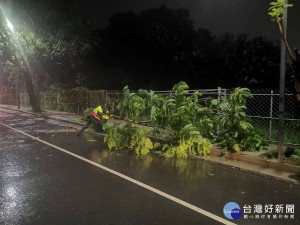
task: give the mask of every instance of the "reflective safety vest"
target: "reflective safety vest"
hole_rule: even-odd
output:
[[[109,116],[107,115],[103,115],[102,117],[103,119],[108,120],[109,118]]]
[[[103,113],[103,110],[101,106],[99,106],[92,111],[96,113],[96,114],[101,113]]]
[[[101,119],[99,115],[97,114],[102,114],[103,112],[103,110],[101,106],[99,106],[93,110],[91,114],[92,114],[94,118],[100,121]]]

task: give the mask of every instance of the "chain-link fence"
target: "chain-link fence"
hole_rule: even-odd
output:
[[[278,134],[279,98],[279,90],[261,89],[251,90],[253,97],[247,100],[247,108],[246,113],[251,119],[253,125],[260,134],[264,136],[267,141],[277,143],[278,138]],[[295,95],[290,93],[285,93],[285,116],[284,114],[285,127],[284,138],[285,144],[294,145],[300,145],[300,103],[296,99]],[[196,90],[202,93],[201,101],[209,104],[212,99],[216,99],[221,102],[222,97],[228,96],[234,89],[228,90],[219,88],[217,89],[211,89],[195,90],[189,91],[189,94],[193,94]]]
[[[253,98],[247,101],[247,115],[251,118],[254,125],[262,134],[268,141],[273,142],[277,142],[278,134],[278,127],[279,105],[279,90],[274,90],[263,89],[259,90],[252,90]],[[296,100],[295,95],[290,93],[285,93],[285,113],[284,117],[285,125],[285,135],[284,140],[286,144],[300,145],[300,104]]]
[[[93,108],[99,105],[101,105],[106,108],[106,106],[111,105],[111,100],[105,91],[102,90],[81,92],[79,91],[71,91],[66,92],[62,91],[56,91],[42,92],[39,97],[41,105],[42,110],[52,110],[70,112],[81,114],[83,113],[85,109],[89,108]],[[27,93],[22,93],[18,96],[12,93],[6,94],[0,92],[0,104],[13,105],[17,105],[20,100],[20,106],[30,107],[29,97]]]
[[[247,107],[246,114],[250,117],[255,128],[270,142],[277,142],[278,134],[279,94],[279,90],[261,89],[259,90],[251,90],[253,98],[247,100]],[[41,101],[42,109],[46,110],[48,109],[66,111],[80,113],[86,108],[94,107],[98,105],[103,105],[107,110],[115,111],[117,103],[122,97],[122,91],[118,90],[101,90],[101,97],[92,100],[82,98],[80,103],[75,99],[71,102],[62,101],[62,100],[59,94],[48,94],[41,95]],[[300,103],[297,102],[294,94],[286,93],[285,98],[285,144],[300,145]],[[197,92],[201,92],[202,96],[199,102],[204,105],[209,105],[212,99],[216,99],[219,101],[229,95],[233,90],[219,88],[217,89],[207,89],[189,90],[187,95],[191,95]],[[17,100],[16,95],[9,93],[0,93],[0,104],[17,105]],[[20,94],[20,101],[22,106],[30,106],[29,99],[27,94]],[[165,95],[174,95],[174,91],[155,91],[155,94]],[[150,115],[144,115],[146,119],[147,116],[150,118]]]

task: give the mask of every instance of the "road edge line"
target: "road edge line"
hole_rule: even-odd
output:
[[[104,166],[85,158],[69,151],[38,138],[28,134],[22,131],[0,122],[0,124],[6,127],[22,134],[42,143],[54,148],[69,155],[93,165],[106,171],[126,180],[139,186],[155,193],[161,196],[179,204],[183,206],[199,213],[210,218],[223,224],[230,225],[238,225],[218,216],[200,208],[182,200],[166,193],[150,186],[134,179],[116,171]]]

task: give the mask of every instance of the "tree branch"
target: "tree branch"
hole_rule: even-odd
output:
[[[51,57],[57,50],[61,41],[61,36],[60,36],[58,41],[54,49],[50,54],[49,57]]]
[[[296,60],[294,55],[291,50],[289,45],[283,33],[283,30],[281,22],[277,20],[277,22],[278,24],[281,37],[284,42],[284,43],[286,46],[288,50],[290,56],[293,61],[294,61]]]

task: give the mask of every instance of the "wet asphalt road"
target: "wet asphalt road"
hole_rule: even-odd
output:
[[[109,225],[122,224],[179,224],[199,224],[212,225],[221,223],[196,212],[96,167],[5,127],[0,124],[0,224],[10,225],[37,224],[105,224]],[[231,221],[240,224],[299,224],[300,207],[300,186],[229,168],[203,161],[166,159],[154,154],[145,157],[135,155],[125,151],[108,151],[102,137],[87,133],[80,137],[76,136],[76,130],[63,123],[0,109],[0,122],[8,125],[112,169],[160,190],[223,218],[223,207],[228,202],[234,201],[242,207],[246,205],[295,204],[295,219],[242,219]]]

